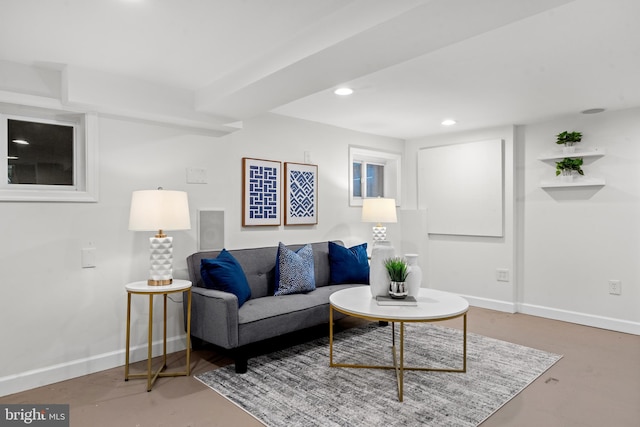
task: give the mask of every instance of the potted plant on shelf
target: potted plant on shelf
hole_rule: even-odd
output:
[[[389,293],[392,298],[404,298],[409,294],[405,284],[407,276],[409,275],[409,269],[406,260],[400,257],[393,257],[385,260],[384,264],[389,276],[390,280]]]
[[[575,143],[580,142],[582,137],[582,133],[574,131],[568,132],[569,131],[564,131],[556,135],[557,139],[556,143],[560,145],[564,145],[563,152],[566,154],[575,153]]]
[[[583,164],[583,158],[565,158],[559,162],[556,162],[556,176],[561,175],[561,179],[565,181],[573,181],[573,171],[577,171],[578,174],[583,175],[585,174],[581,168]]]

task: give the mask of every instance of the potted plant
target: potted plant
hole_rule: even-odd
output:
[[[581,168],[583,164],[583,158],[565,158],[559,162],[556,162],[556,176],[561,175],[563,180],[571,181],[573,178],[573,171],[577,171],[578,174],[583,175],[585,174]]]
[[[575,143],[580,142],[582,137],[582,133],[574,131],[568,132],[569,131],[564,131],[556,135],[557,139],[556,143],[560,145],[564,145],[563,150],[564,153],[573,153],[575,150],[575,146],[574,148]]]
[[[406,279],[409,274],[409,269],[406,260],[400,257],[393,257],[385,260],[384,264],[390,279],[389,294],[395,298],[402,298],[406,297],[408,293],[405,284]]]

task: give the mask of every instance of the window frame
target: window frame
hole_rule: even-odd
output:
[[[380,165],[384,166],[383,189],[385,198],[395,198],[397,207],[401,204],[401,169],[402,155],[399,153],[390,152],[355,146],[349,146],[349,202],[350,206],[362,206],[363,201],[366,197],[366,185],[362,185],[366,180],[366,163]],[[354,177],[353,164],[357,162],[362,163],[363,179],[361,179],[362,197],[353,196],[354,185],[353,182]]]
[[[0,202],[5,201],[65,202],[98,202],[97,164],[97,140],[98,136],[97,125],[98,119],[96,113],[82,113],[60,110],[56,110],[7,104],[0,104],[0,149],[3,158],[0,164],[0,173],[4,178],[0,180]],[[74,127],[73,185],[8,184],[7,180],[8,174],[8,163],[7,159],[8,149],[8,120],[22,120],[36,123],[57,124]]]

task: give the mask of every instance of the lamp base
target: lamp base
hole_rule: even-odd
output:
[[[162,237],[156,236],[150,238],[150,265],[149,278],[147,282],[149,286],[164,286],[172,284],[172,237],[164,235]]]
[[[382,241],[386,240],[386,227],[384,226],[376,226],[372,227],[373,234],[373,238],[374,242],[377,241]]]
[[[171,285],[172,283],[172,279],[156,280],[152,279],[148,279],[147,284],[150,286],[162,286]]]

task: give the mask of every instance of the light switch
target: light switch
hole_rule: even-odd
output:
[[[187,183],[196,184],[202,184],[207,183],[207,178],[206,169],[198,168],[187,168],[186,172],[187,174]]]
[[[90,248],[83,248],[81,251],[81,256],[82,268],[96,268],[96,248],[92,247]]]

